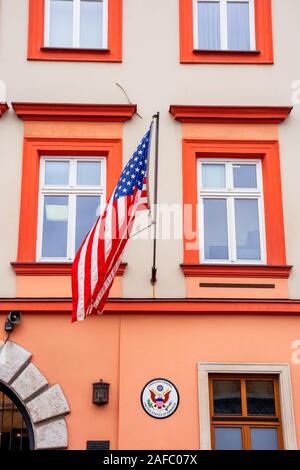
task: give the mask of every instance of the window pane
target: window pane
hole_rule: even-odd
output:
[[[243,2],[228,2],[227,5],[228,36],[228,50],[250,50],[250,24],[249,7],[249,3]]]
[[[45,161],[45,185],[69,185],[69,162],[63,161],[58,162],[56,161]]]
[[[51,0],[50,7],[50,46],[55,47],[72,47],[73,37],[73,0]]]
[[[248,415],[275,415],[275,405],[274,390],[274,386],[272,381],[257,381],[251,380],[246,382]]]
[[[103,47],[103,2],[99,0],[81,0],[80,21],[80,48],[99,48]]]
[[[278,450],[278,436],[276,428],[250,428],[251,436],[251,446],[252,450]]]
[[[242,450],[242,432],[241,428],[235,428],[215,427],[215,450]]]
[[[219,2],[204,2],[200,1],[202,2],[198,2],[198,48],[211,50],[220,49],[220,6]]]
[[[214,380],[213,385],[214,414],[231,415],[242,415],[241,399],[240,380]]]
[[[238,165],[240,164],[236,164],[234,165],[233,166],[233,170],[234,188],[257,188],[257,168],[255,164],[244,165],[244,164]]]
[[[202,164],[203,184],[203,188],[210,189],[225,188],[226,186],[225,165],[223,164]]]
[[[261,258],[260,238],[258,204],[258,200],[252,199],[235,199],[235,212],[236,232],[237,254],[237,259],[242,260],[260,260]]]
[[[98,196],[78,196],[76,202],[76,243],[75,248],[77,252],[81,245],[85,237],[89,231],[93,226],[99,215],[100,197]]]
[[[101,163],[99,162],[78,162],[77,165],[77,184],[80,185],[91,185],[100,187],[101,177]]]
[[[43,228],[42,251],[42,257],[67,257],[67,242],[68,220],[68,196],[44,196],[44,217]]]
[[[204,244],[205,258],[209,260],[228,260],[228,243],[227,220],[227,208],[226,199],[203,199],[204,209]]]

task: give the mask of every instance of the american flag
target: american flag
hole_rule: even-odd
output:
[[[72,321],[82,321],[89,315],[102,313],[111,287],[121,261],[121,257],[131,232],[137,210],[148,209],[147,173],[152,125],[143,138],[135,152],[125,167],[111,197],[104,210],[86,237],[74,260],[72,271],[72,286],[73,308]]]

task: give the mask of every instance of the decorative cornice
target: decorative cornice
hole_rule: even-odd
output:
[[[0,103],[0,119],[2,116],[9,108],[7,104],[8,103]]]
[[[215,265],[193,264],[181,264],[180,266],[186,278],[187,277],[221,277],[225,278],[229,277],[234,278],[267,278],[271,279],[273,278],[288,279],[292,268],[292,266],[283,266],[261,265]]]
[[[300,316],[300,300],[276,300],[269,299],[267,300],[235,299],[129,299],[108,299],[105,308],[104,315],[131,315],[142,314],[151,316],[164,314],[173,315],[226,315],[293,315]],[[72,298],[59,298],[55,299],[51,298],[0,298],[0,313],[6,314],[11,310],[20,310],[24,314],[28,313],[37,315],[42,314],[70,314],[72,310]]]
[[[109,122],[124,122],[132,118],[136,111],[138,106],[131,104],[75,104],[53,103],[35,103],[13,102],[12,107],[19,118],[25,121],[86,121]]]
[[[242,123],[265,124],[278,124],[284,121],[292,111],[293,107],[281,107],[259,106],[208,106],[170,105],[170,112],[177,121],[184,123]]]
[[[72,267],[72,263],[53,263],[31,262],[12,262],[11,265],[17,276],[67,276],[71,275]],[[121,263],[115,276],[123,277],[124,273],[128,263]]]

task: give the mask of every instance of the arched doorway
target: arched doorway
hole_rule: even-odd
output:
[[[22,450],[30,450],[34,449],[34,438],[32,426],[28,413],[18,398],[10,389],[0,382],[0,450],[11,450],[15,451]]]
[[[0,432],[4,434],[3,441],[0,445],[0,450],[3,448],[8,449],[21,446],[20,440],[22,436],[22,445],[30,449],[39,450],[64,449],[68,448],[68,432],[65,417],[70,411],[69,405],[59,384],[50,384],[44,375],[31,361],[32,353],[16,343],[10,341],[0,342]]]

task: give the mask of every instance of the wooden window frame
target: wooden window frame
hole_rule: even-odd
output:
[[[29,0],[28,46],[28,52],[27,56],[28,60],[70,61],[103,62],[122,62],[122,6],[123,0],[106,0],[108,13],[107,14],[107,40],[102,49],[86,49],[75,47],[66,48],[48,47],[45,38],[47,37],[46,16],[46,2],[49,0]]]
[[[195,47],[195,26],[197,19],[195,16],[194,0],[180,0],[180,63],[201,63],[219,63],[224,64],[228,63],[235,64],[274,64],[273,49],[272,26],[272,9],[271,0],[254,0],[255,16],[255,50],[243,51],[232,51],[225,49],[216,51],[206,50],[200,50]],[[254,44],[254,39],[251,44]]]
[[[280,402],[279,379],[278,375],[252,374],[209,374],[208,378],[209,382],[210,419],[212,446],[212,449],[215,449],[215,436],[214,429],[218,427],[227,428],[242,428],[242,438],[243,450],[251,450],[251,435],[250,431],[252,427],[271,428],[277,428],[278,444],[278,450],[284,450],[283,442],[281,418]],[[239,380],[241,384],[241,395],[242,415],[227,415],[214,416],[213,389],[213,380]],[[275,415],[254,415],[248,416],[247,411],[246,380],[265,381],[273,382],[275,403]]]
[[[281,419],[283,442],[283,446],[285,450],[297,450],[297,444],[295,422],[293,407],[292,384],[291,385],[290,366],[287,364],[265,363],[222,363],[212,362],[205,363],[199,362],[198,367],[199,412],[200,416],[200,450],[212,450],[211,429],[211,407],[209,391],[209,376],[222,374],[227,376],[238,375],[242,375],[257,376],[261,374],[266,377],[273,376],[278,376]]]
[[[106,202],[106,157],[96,156],[98,157],[84,156],[84,155],[75,157],[73,156],[42,156],[40,160],[39,192],[37,234],[37,251],[36,258],[38,262],[72,262],[75,257],[75,238],[76,216],[76,207],[74,199],[79,195],[86,196],[99,196]],[[44,218],[44,197],[49,195],[58,196],[63,195],[69,197],[68,212],[67,252],[66,257],[59,258],[55,257],[42,257],[42,246]],[[88,161],[92,161],[101,162],[101,182],[98,187],[92,186],[75,186],[69,185],[65,186],[51,185],[45,185],[44,179],[45,173],[45,163],[49,161],[59,161],[61,160],[70,162],[69,173],[69,177],[75,179],[75,167],[77,162]]]
[[[233,159],[207,159],[204,157],[197,159],[198,169],[198,208],[200,253],[200,262],[208,264],[250,264],[257,265],[266,263],[265,223],[264,206],[264,196],[262,176],[262,169],[261,160],[251,159],[247,160]],[[253,199],[258,201],[258,210],[259,220],[261,256],[259,260],[237,260],[236,246],[234,203],[234,199]],[[204,215],[203,200],[208,198],[213,199],[225,199],[227,207],[228,245],[228,260],[206,259],[204,253],[205,253],[204,226]],[[228,169],[237,163],[241,165],[251,163],[256,165],[256,172],[258,185],[256,190],[246,190],[234,189],[230,185],[230,177]],[[202,187],[201,178],[202,173],[201,168],[204,163],[224,163],[226,173],[227,187],[222,190],[207,190]]]

